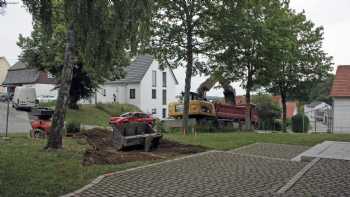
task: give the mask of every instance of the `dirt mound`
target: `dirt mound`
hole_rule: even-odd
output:
[[[151,152],[143,152],[143,147],[132,147],[126,150],[122,151],[118,151],[113,147],[112,138],[112,131],[104,129],[99,128],[95,128],[90,130],[84,131],[76,135],[75,138],[85,138],[90,146],[85,152],[83,161],[83,165],[106,164],[118,164],[137,161],[147,161],[154,160],[165,159],[188,154],[192,154],[202,152],[206,150],[204,147],[182,144],[164,139],[160,140],[160,145],[158,149]]]

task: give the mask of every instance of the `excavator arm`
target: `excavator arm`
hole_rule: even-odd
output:
[[[224,93],[225,103],[233,105],[235,105],[235,95],[236,97],[235,89],[230,85],[230,81],[228,81],[224,79],[217,79],[219,78],[214,75],[212,75],[200,85],[197,90],[198,94],[203,98],[204,98],[206,97],[206,93],[214,87],[217,82],[219,82],[219,83],[224,90],[223,95]]]

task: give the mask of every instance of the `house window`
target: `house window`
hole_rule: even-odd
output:
[[[134,89],[130,89],[130,99],[135,99],[136,97],[136,90]]]
[[[103,89],[102,91],[102,95],[105,96],[106,96],[106,89]]]
[[[157,78],[156,80],[157,76],[157,72],[156,71],[152,71],[152,87],[156,87],[157,82]]]
[[[166,108],[163,108],[162,111],[162,118],[166,118],[166,112],[167,112]]]
[[[152,89],[152,99],[156,99],[156,89]]]
[[[165,72],[163,72],[162,75],[163,87],[167,87],[167,73]]]
[[[162,95],[162,101],[163,105],[167,105],[167,91],[165,90],[163,90]]]
[[[157,114],[157,112],[156,108],[153,108],[152,111],[153,116],[155,114]]]

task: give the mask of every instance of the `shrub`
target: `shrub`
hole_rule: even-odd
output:
[[[156,130],[159,132],[163,133],[166,132],[166,129],[163,121],[158,118],[157,117],[154,121],[154,125],[153,126],[155,129]]]
[[[295,132],[299,133],[306,132],[309,130],[309,118],[305,115],[300,113],[292,117],[292,131]]]
[[[80,122],[72,121],[73,122],[68,122],[66,125],[66,130],[67,134],[72,134],[81,132],[80,131],[81,126]]]

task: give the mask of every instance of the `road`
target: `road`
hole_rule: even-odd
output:
[[[9,125],[9,134],[18,133],[28,133],[31,127],[30,128],[30,123],[28,113],[24,111],[17,111],[10,106]],[[5,133],[6,124],[6,120],[7,104],[5,103],[0,102],[0,134],[2,137]]]

